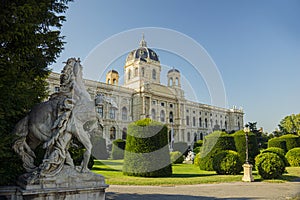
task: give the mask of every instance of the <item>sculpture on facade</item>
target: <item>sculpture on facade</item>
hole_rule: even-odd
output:
[[[92,147],[89,134],[93,129],[97,128],[97,117],[94,103],[84,86],[82,75],[82,67],[79,59],[69,58],[61,73],[60,80],[60,91],[52,95],[48,101],[39,104],[33,107],[30,113],[24,118],[17,123],[14,133],[19,137],[15,142],[13,148],[20,156],[22,159],[24,167],[28,173],[27,181],[34,183],[39,177],[52,177],[58,174],[65,165],[74,166],[73,161],[68,150],[73,137],[76,137],[83,145],[86,150],[83,157],[82,163],[79,169],[80,172],[88,172],[87,166],[90,158]],[[36,158],[34,151],[41,143],[46,151],[42,162],[39,166],[35,166],[34,162]]]

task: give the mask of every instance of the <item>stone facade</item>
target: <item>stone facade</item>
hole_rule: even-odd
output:
[[[103,97],[95,101],[97,111],[102,119],[103,127],[99,131],[106,140],[109,146],[113,140],[120,138],[126,139],[127,125],[133,121],[147,117],[167,124],[169,128],[174,130],[174,142],[183,141],[192,146],[194,141],[202,138],[214,130],[224,130],[229,131],[242,129],[243,125],[243,110],[235,108],[230,109],[217,107],[196,102],[190,101],[184,97],[184,92],[181,87],[180,71],[173,68],[167,73],[168,82],[167,86],[160,84],[161,65],[157,54],[149,48],[143,38],[138,49],[131,51],[127,57],[124,68],[124,86],[119,86],[119,75],[117,71],[113,70],[107,72],[106,83],[89,80],[85,80],[85,86],[93,99],[99,96]],[[48,79],[50,94],[56,92],[59,87],[59,73],[51,73]]]

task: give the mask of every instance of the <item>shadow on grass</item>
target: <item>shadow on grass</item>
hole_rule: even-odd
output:
[[[170,177],[173,178],[186,178],[199,177],[214,176],[216,175],[214,174],[174,174]]]
[[[199,196],[183,195],[163,194],[129,194],[119,193],[109,192],[107,193],[106,194],[106,199],[109,200],[123,200],[134,199],[153,200],[172,200],[176,199],[193,200],[197,200],[202,199],[204,200],[219,199],[214,197]],[[253,198],[221,198],[224,200],[228,199],[233,200],[246,200],[255,199]]]
[[[123,170],[119,170],[110,168],[103,168],[96,166],[95,165],[92,169],[92,170],[103,171],[113,171],[120,172]]]

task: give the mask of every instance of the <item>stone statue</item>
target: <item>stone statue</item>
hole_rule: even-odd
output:
[[[19,154],[22,159],[24,167],[28,173],[27,177],[27,181],[33,183],[37,181],[41,177],[53,177],[60,173],[64,166],[69,166],[74,167],[73,161],[68,150],[73,137],[75,137],[82,143],[86,150],[80,167],[78,172],[89,172],[87,166],[90,158],[92,147],[89,133],[97,128],[97,117],[94,102],[85,88],[82,76],[82,67],[79,59],[69,58],[65,64],[60,77],[60,91],[52,95],[48,101],[39,104],[33,107],[30,113],[24,118],[17,123],[14,133],[19,137],[14,144],[13,149]],[[41,143],[46,151],[43,161],[39,166],[35,166],[34,162],[36,157],[34,151]]]

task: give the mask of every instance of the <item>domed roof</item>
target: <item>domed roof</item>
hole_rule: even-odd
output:
[[[111,70],[106,73],[114,73],[118,74],[119,73],[115,70]]]
[[[174,72],[180,73],[181,72],[177,69],[174,68],[170,70],[169,69],[168,74]]]
[[[155,61],[159,61],[158,56],[155,51],[154,51],[146,46],[148,45],[144,39],[144,35],[140,43],[140,47],[139,48],[134,50],[129,53],[127,57],[126,62],[132,60],[141,60],[145,62],[147,62],[147,58],[148,58]]]

